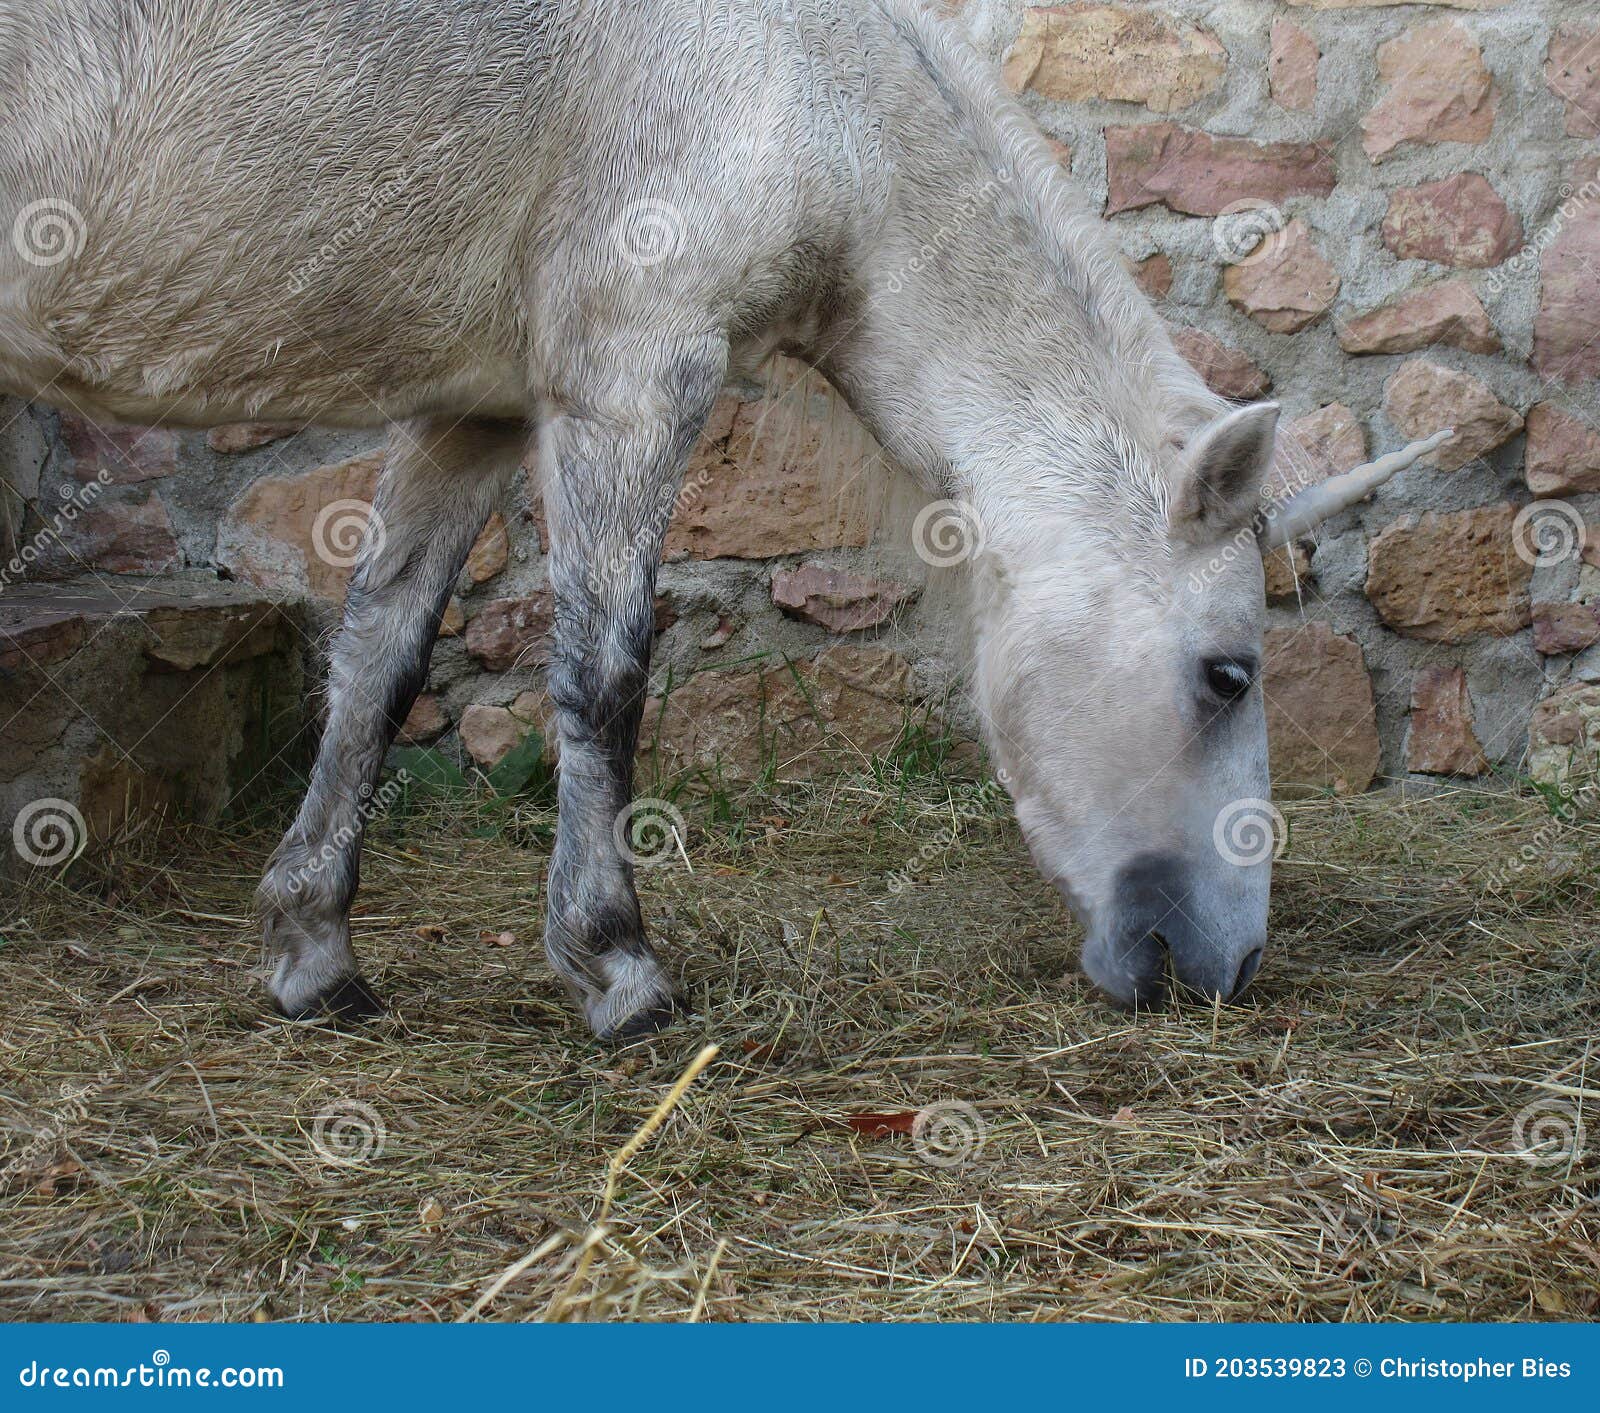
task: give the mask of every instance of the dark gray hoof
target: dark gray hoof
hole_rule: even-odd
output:
[[[599,1041],[609,1044],[625,1044],[655,1035],[673,1024],[679,1016],[681,1007],[674,1001],[644,1010],[630,1017],[617,1026],[598,1035]]]
[[[279,1013],[289,1020],[300,1021],[326,1018],[336,1022],[358,1024],[385,1013],[386,1007],[360,975],[345,980],[328,993],[294,1012],[275,1005]]]

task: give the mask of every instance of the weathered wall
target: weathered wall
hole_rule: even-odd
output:
[[[1450,424],[1458,440],[1273,568],[1270,694],[1276,768],[1284,779],[1359,789],[1376,773],[1470,774],[1527,767],[1530,719],[1539,721],[1541,770],[1558,769],[1582,716],[1600,715],[1600,18],[1586,0],[1470,0],[1397,6],[1357,0],[1032,6],[1006,0],[953,4],[1053,139],[1076,180],[1104,210],[1145,287],[1220,392],[1280,398],[1292,434],[1320,466],[1343,465]],[[815,378],[725,400],[687,478],[662,582],[657,681],[677,686],[666,712],[651,711],[671,760],[737,755],[767,667],[848,643],[811,674],[829,711],[870,744],[900,720],[900,695],[939,699],[957,667],[946,606],[917,591],[926,568],[906,543],[864,547],[865,519],[816,490],[818,464],[871,467]],[[380,461],[376,438],[268,428],[211,433],[97,431],[39,409],[11,427],[2,531],[40,551],[29,576],[219,568],[248,584],[335,610],[348,571],[344,522],[368,499]],[[522,485],[504,526],[491,526],[463,582],[411,733],[492,762],[541,711],[538,664],[550,620],[539,511]],[[1548,502],[1529,525],[1523,506]]]
[[[964,14],[1111,222],[1163,314],[1216,363],[1218,390],[1248,396],[1268,388],[1309,442],[1336,445],[1335,461],[1383,451],[1447,424],[1463,430],[1435,465],[1418,466],[1320,536],[1297,591],[1280,565],[1273,615],[1279,634],[1310,618],[1359,644],[1373,692],[1386,772],[1519,766],[1534,703],[1556,691],[1594,707],[1600,694],[1575,684],[1600,682],[1600,534],[1576,528],[1600,516],[1600,12],[1577,0],[1391,5],[1362,0],[1037,6],[968,0]],[[1350,664],[1338,709],[1359,741],[1354,655],[1328,636],[1301,655],[1301,675],[1322,655],[1341,654]],[[1518,510],[1534,499],[1558,501],[1523,534],[1512,533]],[[1320,691],[1291,697],[1281,716],[1308,710]],[[1462,711],[1470,709],[1481,754],[1463,735]],[[1280,758],[1300,735],[1281,723]],[[1550,550],[1536,569],[1533,537]]]
[[[151,580],[107,576],[73,583],[9,586],[0,597],[0,816],[10,848],[0,848],[0,879],[26,865],[52,867],[70,861],[92,837],[105,838],[166,812],[209,822],[279,787],[288,771],[305,763],[305,628],[299,608],[279,604],[244,586],[179,577]]]

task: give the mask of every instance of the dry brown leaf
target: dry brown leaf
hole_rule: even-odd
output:
[[[60,1183],[68,1182],[82,1171],[81,1164],[69,1158],[53,1165],[46,1170],[43,1178],[36,1186],[34,1190],[37,1195],[51,1197],[56,1195]]]
[[[870,1137],[881,1137],[893,1134],[912,1134],[918,1114],[916,1110],[892,1113],[871,1113],[846,1116],[846,1121],[850,1127],[863,1136]]]

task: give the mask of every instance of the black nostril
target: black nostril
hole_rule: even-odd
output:
[[[1143,979],[1135,982],[1129,1008],[1136,1011],[1149,1011],[1163,1008],[1168,996],[1168,987],[1163,973],[1160,977]]]
[[[1237,999],[1248,986],[1260,968],[1264,955],[1264,948],[1258,947],[1249,952],[1240,965],[1229,1000]]]

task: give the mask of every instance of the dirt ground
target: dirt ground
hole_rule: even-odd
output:
[[[670,1033],[617,1052],[592,1043],[542,964],[538,919],[553,813],[542,801],[400,805],[374,829],[355,924],[357,945],[394,1013],[362,1031],[276,1021],[263,1006],[249,898],[281,819],[266,815],[223,832],[135,832],[104,858],[0,892],[0,1314],[10,1319],[253,1320],[1593,1319],[1600,1314],[1600,956],[1600,827],[1558,819],[1538,794],[1318,800],[1285,806],[1291,835],[1275,879],[1274,952],[1243,1006],[1126,1016],[1098,1001],[1074,970],[1075,929],[1033,871],[1003,802],[982,786],[884,763],[826,787],[772,786],[744,800],[683,798],[683,846],[640,874],[646,911],[692,1009]],[[673,1103],[673,1089],[708,1044],[719,1051]]]

